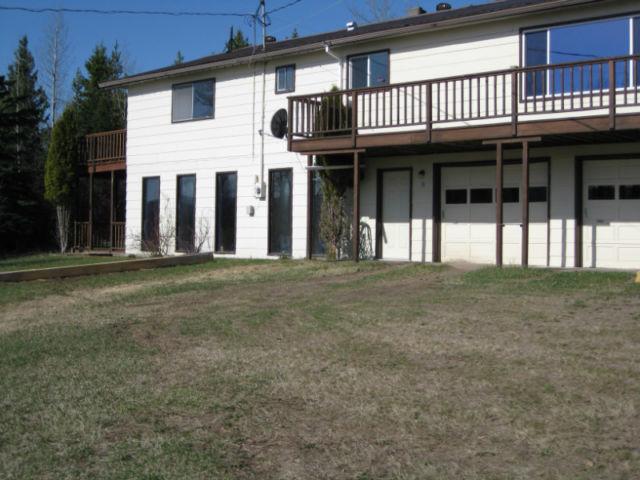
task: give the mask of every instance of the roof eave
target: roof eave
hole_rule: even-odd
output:
[[[492,12],[438,22],[434,22],[391,29],[350,36],[329,41],[324,41],[296,47],[226,60],[178,68],[160,72],[153,72],[100,83],[99,88],[124,88],[128,86],[145,82],[222,68],[250,64],[277,58],[323,50],[328,42],[331,46],[342,46],[377,39],[407,35],[427,31],[439,30],[456,27],[467,24],[478,24],[494,20],[563,8],[584,4],[599,2],[603,0],[557,0],[552,2],[516,7],[511,9]]]

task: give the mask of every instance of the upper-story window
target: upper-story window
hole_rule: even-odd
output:
[[[172,122],[178,122],[192,120],[214,118],[214,107],[215,79],[208,79],[199,81],[181,84],[173,85],[172,94]]]
[[[349,87],[353,88],[372,87],[389,84],[389,51],[376,52],[352,56],[348,57],[349,77]]]
[[[287,93],[295,91],[295,65],[287,65],[285,66],[281,66],[276,68],[276,86],[275,91],[277,94],[282,93]]]
[[[605,58],[626,56],[640,53],[640,18],[626,16],[578,23],[573,23],[531,30],[524,33],[524,61],[526,67],[581,62]],[[541,70],[526,75],[526,95],[537,95],[609,88],[609,72],[606,65],[599,63],[590,67]],[[615,61],[616,75],[616,87],[620,88],[638,81],[637,62],[628,62],[624,61]]]

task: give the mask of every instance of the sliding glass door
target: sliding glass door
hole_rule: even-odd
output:
[[[216,215],[215,238],[215,251],[219,253],[235,253],[236,241],[237,173],[235,172],[225,172],[216,174]]]
[[[269,254],[276,255],[291,255],[292,249],[292,176],[293,174],[291,169],[281,169],[269,171],[269,219],[268,248]]]
[[[157,248],[159,240],[159,227],[160,177],[150,177],[148,178],[143,178],[143,197],[142,220],[142,240],[141,249],[154,251]]]
[[[177,201],[176,224],[176,251],[188,252],[193,251],[195,238],[195,193],[196,175],[183,175],[178,177],[177,182]]]

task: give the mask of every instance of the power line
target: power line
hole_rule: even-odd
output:
[[[293,0],[288,3],[274,9],[266,12],[267,15],[270,14],[280,11],[297,4],[303,1],[304,0]]]
[[[112,15],[152,15],[175,16],[194,16],[217,17],[254,17],[253,13],[225,12],[181,11],[161,11],[139,10],[110,10],[88,9],[62,8],[54,8],[50,7],[40,8],[23,7],[15,6],[4,6],[0,5],[0,10],[11,11],[21,11],[29,13],[80,13],[89,14]],[[286,6],[280,8],[285,8]]]

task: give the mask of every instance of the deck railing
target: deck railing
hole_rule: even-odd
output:
[[[125,222],[97,223],[92,225],[87,221],[83,222],[74,222],[74,249],[79,250],[89,250],[93,249],[110,250],[125,250],[125,233],[126,229]]]
[[[126,157],[126,129],[95,133],[87,135],[81,147],[81,157],[86,164],[101,164],[125,161]]]
[[[615,125],[616,113],[619,107],[639,106],[640,66],[640,55],[633,55],[571,63],[537,66],[365,88],[289,97],[288,113],[289,117],[288,137],[290,142],[297,137],[306,138],[350,135],[354,138],[364,130],[374,131],[391,128],[424,126],[429,140],[432,128],[458,122],[464,125],[491,123],[511,123],[515,134],[518,122],[540,116],[569,112],[604,110],[609,116],[612,129]]]

